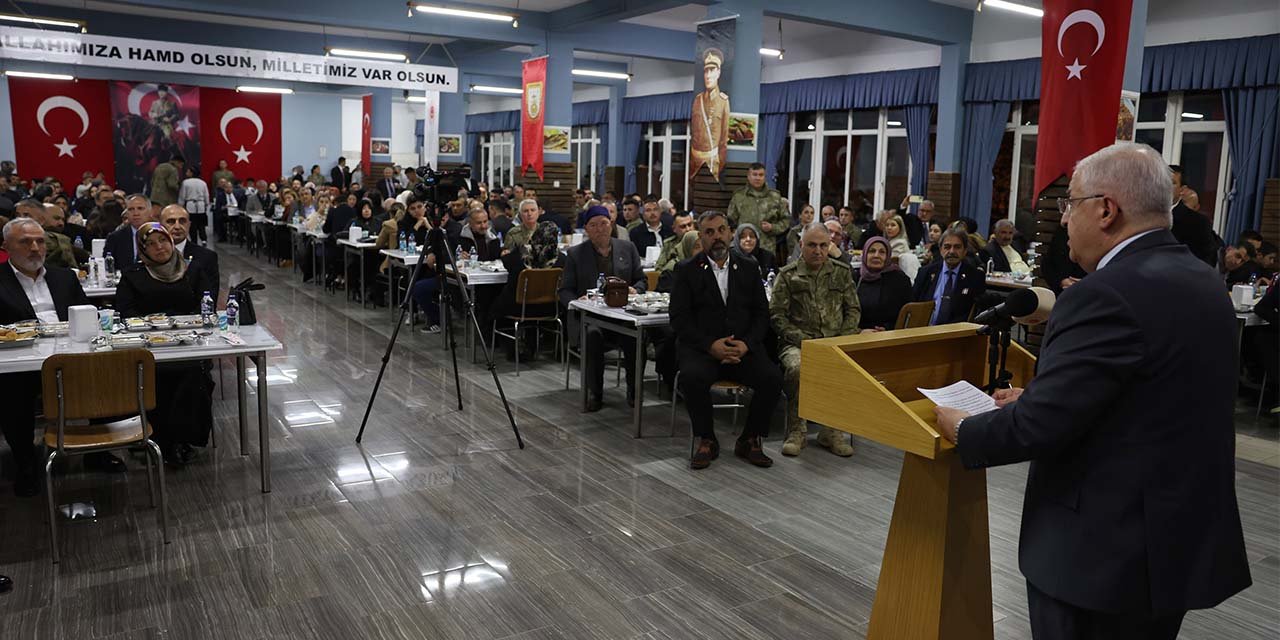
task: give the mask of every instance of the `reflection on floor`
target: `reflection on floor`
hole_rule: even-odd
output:
[[[608,390],[603,413],[580,414],[577,389],[564,390],[562,368],[543,359],[515,378],[505,360],[498,364],[529,448],[518,451],[487,371],[460,358],[465,409],[457,412],[447,355],[438,337],[403,331],[361,448],[352,443],[392,327],[387,309],[364,310],[233,249],[221,251],[225,277],[237,281],[251,275],[269,286],[256,299],[258,317],[288,346],[269,366],[275,492],[259,494],[256,455],[239,457],[234,389],[215,404],[219,446],[191,467],[168,474],[174,543],[162,547],[139,459],[125,479],[73,472],[59,479],[61,501],[79,520],[62,525],[63,563],[50,564],[42,499],[17,501],[0,483],[0,572],[16,579],[15,591],[0,597],[0,638],[600,638],[861,638],[866,630],[901,459],[887,448],[861,441],[853,459],[838,458],[815,446],[764,471],[726,455],[704,473],[687,470],[687,436],[632,439],[621,390]],[[1189,615],[1181,638],[1274,639],[1280,620],[1280,471],[1243,460],[1236,478],[1255,585],[1218,608]],[[1030,638],[1023,581],[1017,569],[1016,544],[1026,467],[991,470],[989,484],[996,638]],[[655,399],[645,419],[652,432],[665,433],[666,403]],[[681,409],[677,433],[688,434]]]

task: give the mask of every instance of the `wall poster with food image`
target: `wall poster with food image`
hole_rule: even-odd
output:
[[[544,152],[553,153],[569,153],[570,126],[544,126],[543,148]]]
[[[728,140],[727,145],[729,149],[749,151],[756,151],[756,135],[758,120],[758,114],[730,113],[728,121]]]
[[[462,136],[457,134],[440,134],[438,137],[438,155],[452,155],[452,156],[462,155]]]
[[[1121,92],[1120,102],[1116,130],[1116,141],[1121,142],[1131,142],[1135,140],[1135,124],[1137,117],[1140,93],[1126,90]]]

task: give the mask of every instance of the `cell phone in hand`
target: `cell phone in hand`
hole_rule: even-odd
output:
[[[909,204],[920,204],[924,199],[922,195],[910,195],[908,199]]]

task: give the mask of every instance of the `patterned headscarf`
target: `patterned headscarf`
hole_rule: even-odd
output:
[[[528,243],[521,246],[521,256],[526,268],[549,268],[554,266],[559,256],[559,229],[555,223],[548,221],[542,221],[536,226]]]
[[[874,282],[880,279],[884,273],[896,271],[900,270],[898,265],[893,259],[889,241],[885,238],[881,236],[875,236],[868,239],[864,245],[859,277],[860,281],[865,282]],[[877,270],[873,270],[868,267],[867,254],[873,243],[880,243],[885,247],[886,255],[886,261],[885,266]]]
[[[144,225],[137,230],[138,255],[150,275],[157,280],[167,283],[176,282],[182,278],[186,270],[186,262],[175,245],[168,261],[159,263],[148,254],[147,238],[158,233],[169,239],[170,243],[173,244],[171,234],[159,223],[151,222]]]

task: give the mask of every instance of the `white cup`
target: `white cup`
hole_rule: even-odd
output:
[[[1234,305],[1238,307],[1249,306],[1253,301],[1253,286],[1242,284],[1233,285],[1232,292],[1232,300]]]
[[[97,335],[100,329],[99,320],[99,311],[94,305],[75,305],[68,308],[68,327],[70,339],[74,342],[89,342]]]
[[[103,258],[104,254],[106,241],[104,237],[97,239],[92,239],[91,244],[91,254],[93,258]]]

